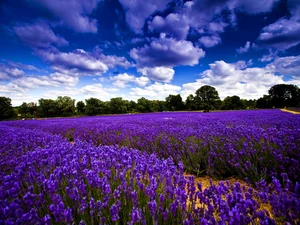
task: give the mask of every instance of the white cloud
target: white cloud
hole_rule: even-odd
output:
[[[106,101],[111,99],[112,98],[117,97],[120,95],[117,93],[118,89],[106,88],[105,88],[99,83],[95,84],[93,84],[87,85],[79,89],[77,93],[80,93],[84,98],[88,98],[92,97],[97,98],[103,101]]]
[[[25,73],[24,71],[14,67],[10,67],[10,66],[4,64],[0,64],[0,81],[3,80],[10,80],[15,78],[22,77]]]
[[[12,81],[13,83],[18,85],[18,86],[23,88],[30,89],[42,87],[59,86],[59,82],[53,80],[48,76],[27,76],[19,79],[16,79]]]
[[[219,36],[214,35],[212,36],[205,36],[200,38],[199,41],[199,42],[207,48],[209,48],[217,45],[221,43],[221,40]]]
[[[222,33],[224,32],[224,28],[228,26],[228,24],[223,22],[224,21],[217,21],[219,22],[214,21],[212,23],[211,21],[208,25],[208,31],[214,33]]]
[[[134,32],[138,33],[142,33],[142,29],[144,25],[146,19],[153,13],[157,11],[163,11],[167,5],[167,3],[171,1],[169,0],[154,0],[150,1],[138,0],[133,1],[131,0],[120,0],[120,2],[126,12],[126,20],[129,26]]]
[[[299,56],[295,56],[279,57],[274,60],[275,61],[270,64],[269,63],[267,67],[271,68],[276,72],[278,72],[284,75],[288,75],[298,77],[300,77],[300,54]]]
[[[188,18],[184,15],[175,13],[171,13],[165,18],[164,18],[158,15],[154,17],[152,21],[151,22],[150,21],[148,26],[150,31],[155,31],[160,33],[163,32],[172,35],[174,38],[179,39],[185,39],[188,33],[190,27],[188,23]]]
[[[26,92],[26,90],[25,89],[21,87],[16,84],[10,83],[6,84],[8,85],[4,85],[0,84],[0,91],[1,95],[4,95],[13,93],[15,94],[20,93],[22,94]]]
[[[139,87],[131,88],[130,94],[132,99],[137,99],[141,97],[145,97],[149,99],[158,100],[163,100],[168,96],[171,94],[178,94],[178,93],[181,89],[181,87],[175,85],[169,84],[164,84],[157,82],[155,82],[155,83],[151,85],[144,88],[137,88]]]
[[[139,67],[138,72],[142,73],[142,75],[146,76],[152,80],[163,82],[170,82],[173,78],[175,72],[172,68],[162,67],[153,67],[155,68],[143,67],[145,68],[140,68]]]
[[[146,86],[149,82],[150,84],[150,81],[148,77],[142,76],[140,77],[135,78],[135,83],[139,86]]]
[[[14,31],[21,40],[30,46],[36,48],[44,48],[49,47],[54,44],[58,46],[64,46],[69,45],[69,42],[64,39],[64,38],[57,35],[51,30],[47,24],[43,23],[36,23],[34,24],[17,26],[13,27]]]
[[[24,70],[36,71],[40,71],[41,70],[32,65],[20,63],[21,62],[15,62],[7,60],[4,61],[8,64],[6,65],[9,65],[11,67]]]
[[[130,75],[126,73],[124,73],[110,78],[112,79],[110,80],[114,80],[113,85],[114,86],[118,88],[125,88],[129,82],[137,84],[139,86],[144,86],[150,82],[150,81],[147,77],[141,76],[143,77],[135,77],[134,75]]]
[[[268,62],[273,60],[278,57],[278,50],[274,51],[271,50],[273,49],[269,49],[269,54],[263,55],[262,58],[257,59],[262,62]]]
[[[285,18],[282,18],[278,20],[274,23],[267,26],[263,28],[259,37],[258,38],[258,42],[261,46],[268,47],[276,48],[281,50],[285,50],[298,45],[300,42],[300,37],[299,33],[300,29],[300,7],[298,7],[299,9],[294,14],[292,11],[292,15],[289,19]]]
[[[237,53],[240,54],[248,52],[251,46],[251,43],[248,41],[247,41],[244,47],[239,47],[241,48],[237,49]]]
[[[50,78],[54,81],[57,82],[62,85],[69,86],[74,86],[78,83],[79,79],[78,77],[67,74],[59,73],[60,72],[57,72],[50,74]]]
[[[170,67],[182,65],[190,65],[190,66],[198,64],[200,58],[204,57],[205,53],[200,47],[194,46],[192,42],[186,41],[184,40],[178,41],[172,38],[168,38],[163,34],[161,34],[160,38],[152,40],[151,45],[145,45],[141,48],[133,48],[130,52],[130,56],[136,60],[139,67]]]
[[[45,60],[51,63],[53,69],[59,72],[64,73],[72,73],[78,76],[97,75],[101,75],[109,70],[109,68],[113,68],[117,66],[125,67],[126,68],[133,65],[127,61],[125,57],[118,57],[114,55],[106,55],[102,54],[100,49],[97,47],[91,52],[87,52],[82,49],[77,49],[73,51],[68,53],[64,52],[61,52],[56,49],[50,51],[48,50],[36,50],[37,54],[41,56]]]
[[[124,73],[122,74],[118,74],[117,76],[111,77],[111,80],[114,80],[113,85],[114,86],[120,88],[125,88],[127,83],[135,80],[135,76],[127,74],[128,73]]]
[[[34,101],[35,103],[37,100],[38,99],[34,97],[29,94],[27,89],[19,86],[17,84],[9,83],[5,85],[1,84],[0,85],[0,96],[2,96],[9,97],[12,101],[12,105],[14,106],[18,106],[22,104],[24,102]]]
[[[223,61],[217,61],[208,65],[210,65],[210,69],[203,72],[200,75],[201,78],[196,80],[196,82],[183,84],[182,86],[183,88],[181,93],[184,99],[190,94],[194,94],[197,89],[204,85],[208,85],[213,86],[217,89],[221,98],[225,98],[227,96],[237,95],[242,98],[251,99],[256,99],[263,96],[265,94],[267,94],[268,90],[274,85],[280,83],[285,83],[283,80],[283,76],[278,76],[274,74],[274,72],[267,67],[263,68],[244,68],[248,65],[242,61],[235,63],[227,63]]]

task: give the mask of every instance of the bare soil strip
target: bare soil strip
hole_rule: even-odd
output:
[[[298,112],[286,109],[281,109],[282,111],[287,112],[294,114],[300,114],[300,112]]]

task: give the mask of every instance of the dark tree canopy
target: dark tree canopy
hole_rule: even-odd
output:
[[[72,116],[75,112],[75,99],[73,99],[67,96],[61,97],[63,96],[58,96],[58,97],[56,101],[58,109],[58,112],[60,116]]]
[[[127,112],[127,108],[128,102],[127,100],[124,100],[120,97],[115,97],[117,98],[112,98],[109,103],[109,109],[110,113],[115,114],[120,114],[125,113]]]
[[[105,105],[104,102],[96,98],[88,98],[90,99],[86,99],[85,112],[86,115],[95,115],[104,114],[106,105],[105,107]]]
[[[201,87],[196,91],[195,95],[196,94],[194,101],[197,108],[197,109],[204,110],[210,110],[219,109],[221,102],[219,95],[217,91],[214,87],[207,85]]]
[[[300,100],[299,89],[296,85],[286,84],[277,84],[270,88],[269,93],[271,100],[272,107],[273,106],[277,108],[290,107],[295,107],[299,105]]]
[[[184,108],[184,106],[181,95],[179,94],[175,95],[169,95],[166,99],[166,105],[168,110],[173,111],[183,110]]]
[[[191,94],[186,98],[185,104],[185,108],[188,110],[194,110],[196,109],[194,99],[195,101],[195,97]]]
[[[260,109],[272,108],[271,99],[269,95],[264,95],[263,97],[259,98],[256,102],[256,107]]]
[[[143,97],[137,100],[137,108],[139,112],[152,112],[152,106],[151,101]]]
[[[46,99],[41,98],[38,102],[39,102],[39,108],[38,106],[39,112],[39,116],[42,117],[55,117],[59,116],[58,111],[58,106],[55,100],[50,99]]]
[[[226,110],[231,110],[242,109],[244,107],[243,103],[240,98],[240,97],[235,95],[233,96],[228,96],[223,100],[224,104],[222,108]]]
[[[11,104],[11,99],[6,97],[0,97],[0,120],[3,120],[11,118],[15,116],[15,114],[13,108]]]
[[[78,101],[76,105],[77,111],[79,114],[84,114],[85,110],[85,103],[82,101]]]

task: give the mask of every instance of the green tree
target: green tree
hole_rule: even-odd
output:
[[[114,114],[122,114],[127,113],[127,102],[120,97],[115,97],[117,98],[112,98],[109,103],[109,108],[111,113]]]
[[[39,106],[38,105],[39,116],[42,117],[56,117],[60,116],[58,108],[59,109],[57,101],[50,99],[44,99],[42,98],[38,100]]]
[[[264,95],[263,97],[259,98],[256,102],[256,108],[262,109],[271,108],[272,108],[272,106],[271,99],[269,95]]]
[[[97,115],[106,113],[106,107],[104,102],[96,98],[90,98],[85,100],[86,103],[85,108],[85,114],[88,115]]]
[[[184,108],[184,106],[181,95],[179,94],[175,95],[171,95],[171,93],[166,99],[166,106],[168,110],[173,111],[183,110]]]
[[[256,100],[254,99],[255,100],[250,99],[250,100],[245,99],[241,99],[242,105],[243,103],[243,108],[246,109],[252,109],[256,108]]]
[[[84,114],[85,110],[85,103],[82,101],[78,101],[76,105],[77,110],[78,114],[82,114],[80,115]]]
[[[137,100],[137,111],[140,112],[152,112],[152,105],[151,101],[143,97]]]
[[[137,112],[137,103],[136,102],[131,100],[132,101],[126,101],[127,109],[127,111],[131,113],[136,112]]]
[[[196,109],[194,100],[194,96],[191,94],[186,98],[185,104],[185,108],[188,110],[192,110]]]
[[[23,117],[27,117],[27,113],[28,115],[30,111],[29,112],[29,108],[26,102],[24,102],[19,106],[18,111],[22,116]]]
[[[205,110],[212,110],[219,109],[221,102],[219,95],[217,91],[214,87],[207,85],[201,87],[196,91],[194,100],[196,109]]]
[[[299,89],[296,85],[286,84],[278,84],[273,86],[268,90],[271,100],[271,104],[277,108],[290,107],[295,107],[299,105],[300,100]]]
[[[11,99],[6,97],[0,97],[0,120],[1,120],[9,119],[15,117],[15,114],[11,103]]]
[[[226,110],[230,110],[243,109],[244,106],[242,101],[241,100],[239,96],[233,95],[235,96],[228,96],[223,100],[224,104],[222,108]]]
[[[75,111],[75,99],[73,99],[67,96],[58,96],[57,100],[56,98],[57,106],[57,111],[56,113],[60,116],[70,116],[74,115]]]
[[[37,117],[37,111],[38,113],[37,108],[37,104],[33,102],[29,102],[31,103],[27,103],[27,107],[28,105],[30,115],[35,118]]]

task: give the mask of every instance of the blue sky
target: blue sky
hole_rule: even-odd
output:
[[[11,97],[13,105],[19,105],[23,102],[36,102],[41,98],[55,98],[66,95],[79,100],[95,97],[105,101],[117,96],[132,101],[142,97],[150,99],[164,99],[170,94],[181,94],[184,100],[190,94],[194,94],[197,89],[204,85],[214,86],[222,99],[228,96],[236,95],[248,99],[258,98],[266,94],[270,87],[279,83],[300,85],[300,5],[298,0],[200,0],[186,1],[154,0],[150,1],[140,0],[64,0],[20,0],[16,1],[2,0],[0,6],[0,96]]]

